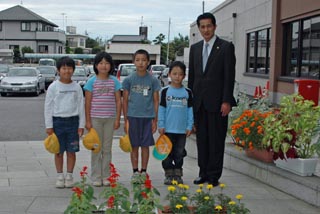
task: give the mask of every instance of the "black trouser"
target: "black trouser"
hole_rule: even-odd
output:
[[[199,111],[195,113],[195,118],[197,142],[198,158],[198,165],[200,169],[199,174],[200,177],[206,178],[210,181],[218,181],[220,178],[222,173],[226,134],[227,132],[228,120],[228,116],[222,117],[220,112],[209,112],[201,105]]]
[[[172,150],[171,152],[166,159],[162,161],[162,165],[165,170],[168,169],[181,169],[183,165],[183,160],[186,155],[185,145],[186,143],[186,134],[180,134],[168,133],[164,133],[168,136],[172,143]]]

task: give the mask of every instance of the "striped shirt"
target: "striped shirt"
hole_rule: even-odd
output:
[[[116,114],[116,109],[115,92],[121,89],[121,85],[119,81],[113,76],[109,76],[109,78],[104,80],[99,79],[95,76],[88,80],[84,87],[84,90],[89,91],[92,93],[91,107],[90,112],[91,117],[98,118],[114,118]]]

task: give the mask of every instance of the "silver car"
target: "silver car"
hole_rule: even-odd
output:
[[[15,67],[10,69],[6,77],[3,78],[0,84],[0,92],[1,96],[5,96],[9,93],[31,93],[36,95],[37,97],[40,93],[45,91],[45,80],[40,73],[40,72],[37,68],[33,67]]]

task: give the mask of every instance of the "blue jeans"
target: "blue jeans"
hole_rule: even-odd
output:
[[[166,159],[162,161],[162,165],[163,169],[182,169],[183,163],[183,159],[186,155],[185,145],[186,143],[186,134],[164,133],[168,136],[172,143],[172,150],[171,152]]]
[[[64,151],[71,152],[78,152],[79,150],[79,137],[78,133],[79,121],[79,117],[77,116],[74,116],[65,118],[59,117],[53,117],[53,126],[54,132],[56,135],[59,141],[60,147],[60,154],[64,154]]]

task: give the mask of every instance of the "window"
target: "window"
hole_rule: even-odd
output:
[[[2,22],[0,20],[0,31],[2,31]]]
[[[39,45],[39,53],[48,53],[48,46],[46,45]]]
[[[284,65],[285,69],[282,75],[286,76],[297,77],[302,77],[315,79],[319,79],[320,67],[320,16],[316,17],[300,20],[285,24],[284,27]]]
[[[24,31],[31,31],[31,23],[29,22],[22,22],[21,25],[21,30]]]
[[[83,47],[84,47],[85,40],[82,38],[80,38],[80,46]]]
[[[270,51],[270,42],[271,32],[270,34],[271,29],[269,28],[270,29],[266,29],[249,33],[247,35],[247,73],[252,73],[267,74],[269,73]]]

